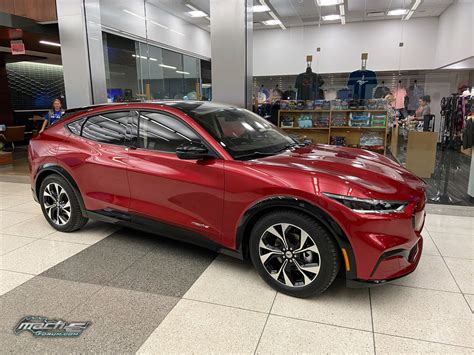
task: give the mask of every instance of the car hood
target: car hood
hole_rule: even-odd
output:
[[[412,200],[419,200],[424,194],[426,187],[424,181],[420,179],[393,161],[379,154],[365,150],[359,149],[326,145],[312,145],[302,147],[276,155],[254,160],[260,166],[276,166],[302,170],[309,172],[317,179],[318,188],[322,191],[356,196],[358,193],[363,195],[357,197],[368,197],[381,198],[391,195],[400,197],[407,194],[412,197],[404,196]],[[341,192],[341,186],[345,191]]]

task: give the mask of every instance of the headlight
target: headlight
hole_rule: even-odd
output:
[[[340,203],[354,211],[358,213],[377,213],[381,214],[394,213],[399,213],[403,212],[408,203],[403,201],[389,201],[385,200],[365,199],[358,198],[332,194],[328,193],[322,193],[326,196]]]

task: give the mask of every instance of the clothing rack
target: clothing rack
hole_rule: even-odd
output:
[[[451,96],[442,98],[441,103],[441,124],[440,131],[442,148],[457,149],[461,144],[461,134],[464,124],[464,98],[458,94],[452,94]]]
[[[441,103],[441,124],[440,128],[441,142],[441,157],[437,169],[437,173],[438,191],[436,197],[430,199],[434,202],[446,204],[454,204],[459,203],[459,200],[451,196],[448,191],[449,182],[453,160],[457,159],[457,152],[462,144],[462,137],[461,133],[464,127],[465,103],[465,99],[460,94],[452,94],[451,96],[442,98]],[[443,187],[441,191],[441,186]]]

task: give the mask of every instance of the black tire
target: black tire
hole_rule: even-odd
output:
[[[259,274],[268,284],[279,292],[284,293],[291,296],[303,298],[318,295],[325,291],[333,282],[338,273],[340,265],[340,259],[337,245],[334,240],[325,228],[317,221],[303,213],[295,211],[280,211],[267,213],[254,225],[249,241],[249,250],[251,259],[254,266]],[[296,249],[288,249],[294,250],[294,254],[292,258],[285,256],[276,255],[272,256],[275,260],[262,261],[260,255],[260,241],[267,238],[279,239],[273,237],[273,233],[268,234],[267,229],[271,227],[283,223],[293,225],[286,230],[292,232],[299,228],[310,236],[307,246],[312,244],[316,245],[319,255],[314,253],[314,259],[318,261],[310,265],[319,265],[319,271],[316,273],[301,272],[301,268],[295,268],[302,265],[300,261],[294,259],[300,258],[302,254],[296,254]],[[279,265],[280,260],[287,260],[285,270],[289,270],[284,276],[291,276],[295,275],[296,282],[290,286],[284,284],[287,280],[280,275],[276,280],[267,269],[269,262]],[[298,272],[314,278],[308,283],[297,279],[303,277],[303,275],[298,276]],[[262,248],[262,255],[268,251],[266,248]],[[300,249],[309,249],[306,247],[300,245]],[[292,246],[289,240],[288,246]],[[278,271],[273,273],[275,277]],[[302,243],[299,239],[298,243]],[[312,259],[308,262],[311,263]]]
[[[88,219],[82,215],[81,207],[78,200],[78,197],[68,181],[60,175],[53,174],[46,177],[42,182],[39,191],[39,200],[44,216],[50,225],[57,230],[63,232],[72,232],[81,229],[88,221]],[[66,197],[70,204],[70,216],[66,223],[60,225],[54,222],[46,210],[45,201],[49,197],[45,197],[45,189],[51,184],[56,184],[66,191]]]

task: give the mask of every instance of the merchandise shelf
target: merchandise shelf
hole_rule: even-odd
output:
[[[383,149],[375,148],[372,149],[364,145],[364,149],[368,149],[382,153],[385,155],[388,142],[388,133],[387,129],[388,121],[387,111],[383,109],[349,109],[341,110],[337,109],[331,110],[324,110],[318,109],[308,110],[302,109],[300,110],[279,110],[278,115],[278,126],[284,130],[302,136],[301,138],[312,140],[314,143],[331,144],[331,137],[337,137],[342,138],[347,146],[360,146],[362,136],[368,134],[369,132],[378,133],[383,140]],[[379,125],[362,127],[331,125],[335,116],[339,121],[341,118],[341,113],[343,113],[344,118],[348,123],[352,113],[373,113],[379,116],[385,116],[385,127]],[[315,113],[326,113],[326,119],[329,119],[329,127],[313,127],[303,128],[297,127],[298,123],[298,114],[306,114],[311,114],[311,118],[313,122],[321,119],[319,115],[312,115]],[[283,115],[290,116],[293,120],[294,127],[281,127],[281,119]]]

